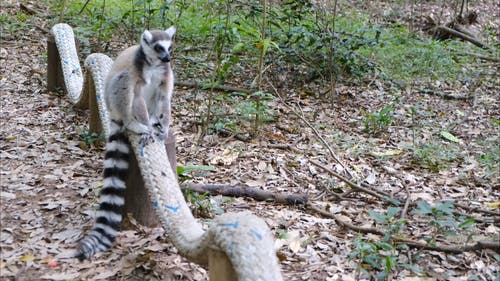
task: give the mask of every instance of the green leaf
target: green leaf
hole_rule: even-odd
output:
[[[417,265],[405,264],[400,264],[398,265],[404,268],[408,269],[418,274],[422,272],[422,271]]]
[[[246,45],[245,43],[241,42],[238,43],[233,47],[231,51],[233,54],[238,53],[242,51]]]
[[[419,209],[413,211],[412,213],[415,214],[421,214],[419,215],[427,214],[431,214],[432,212],[432,207],[425,201],[419,201],[418,200],[417,205],[419,208]]]
[[[475,219],[473,218],[469,218],[459,224],[459,228],[464,229],[472,227],[475,222]]]
[[[371,255],[364,258],[364,262],[371,265],[372,267],[377,269],[381,269],[381,267],[379,263],[379,257],[374,255]]]
[[[376,221],[382,223],[387,223],[387,221],[386,217],[382,214],[375,211],[369,211],[369,213],[370,217],[371,217]]]
[[[381,271],[376,275],[375,280],[379,281],[380,280],[384,280],[386,279],[388,274],[387,270],[382,270],[384,271]]]
[[[389,272],[395,267],[396,263],[396,257],[392,256],[388,256],[385,258],[385,262],[386,270]]]
[[[402,208],[396,207],[388,207],[387,212],[387,216],[391,218],[395,217],[395,215],[399,213],[401,209]]]
[[[441,131],[440,133],[441,137],[442,137],[447,140],[453,142],[458,143],[462,142],[459,139],[450,133],[446,131]]]
[[[450,216],[453,215],[454,205],[453,201],[440,201],[436,203],[435,208],[438,211]]]
[[[215,169],[215,167],[208,165],[190,165],[186,166],[178,165],[177,168],[177,174],[180,175],[184,175],[190,172],[197,171],[214,171]]]
[[[381,249],[385,251],[390,251],[394,250],[394,246],[389,243],[384,242],[380,241],[381,242],[376,242],[376,246],[377,245],[379,249]]]
[[[436,222],[438,226],[443,227],[448,227],[455,228],[457,226],[456,221],[452,219],[447,219],[449,220],[437,220]]]

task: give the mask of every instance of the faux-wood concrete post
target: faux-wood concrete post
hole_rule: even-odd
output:
[[[155,211],[146,191],[143,180],[135,155],[132,152],[129,167],[129,175],[126,184],[127,188],[125,192],[125,198],[124,215],[131,213],[134,218],[141,224],[147,226],[159,225],[159,219],[156,215]],[[170,129],[169,135],[165,141],[166,149],[170,165],[175,175],[177,175],[177,170],[175,141],[175,137]]]
[[[60,63],[60,56],[53,36],[49,35],[47,39],[47,90],[50,92],[55,92],[58,90],[62,90],[66,92],[64,80],[62,70]]]

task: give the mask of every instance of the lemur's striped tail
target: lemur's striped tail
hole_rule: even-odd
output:
[[[79,242],[77,257],[81,260],[90,258],[98,252],[108,250],[112,245],[120,228],[122,217],[122,208],[125,202],[124,198],[129,164],[129,158],[130,152],[129,143],[125,132],[119,130],[111,134],[106,145],[106,151],[104,161],[104,182],[103,187],[100,193],[100,204],[96,216],[96,221],[94,226],[90,233]]]

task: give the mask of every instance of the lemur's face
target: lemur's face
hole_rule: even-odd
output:
[[[167,29],[163,31],[159,30],[153,30],[151,31],[145,30],[142,36],[141,41],[141,45],[147,58],[155,65],[169,63],[171,59],[171,52],[173,44],[172,40],[176,30],[174,26],[172,26]]]

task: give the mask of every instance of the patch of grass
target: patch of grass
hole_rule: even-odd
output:
[[[418,145],[412,149],[412,164],[422,168],[427,169],[431,171],[436,173],[446,168],[451,163],[462,157],[457,147],[450,145],[446,145],[434,143],[428,143],[426,144]]]
[[[15,15],[5,14],[0,14],[0,24],[2,33],[11,33],[23,31],[28,31],[30,27],[31,26],[30,21],[31,16],[23,13],[19,13]]]
[[[484,175],[485,178],[493,178],[498,176],[498,171],[500,171],[500,140],[497,136],[492,138],[486,139],[482,142],[484,148],[477,157],[478,162],[483,166],[485,170]]]
[[[434,81],[438,81],[451,83],[464,80],[473,73],[466,68],[467,58],[456,55],[449,47],[454,46],[461,49],[466,49],[470,48],[463,43],[454,41],[440,41],[421,39],[410,33],[406,27],[395,25],[381,30],[380,37],[377,45],[361,48],[359,53],[374,60],[384,73],[390,77],[404,84],[411,84],[418,85],[422,83],[427,85]]]

